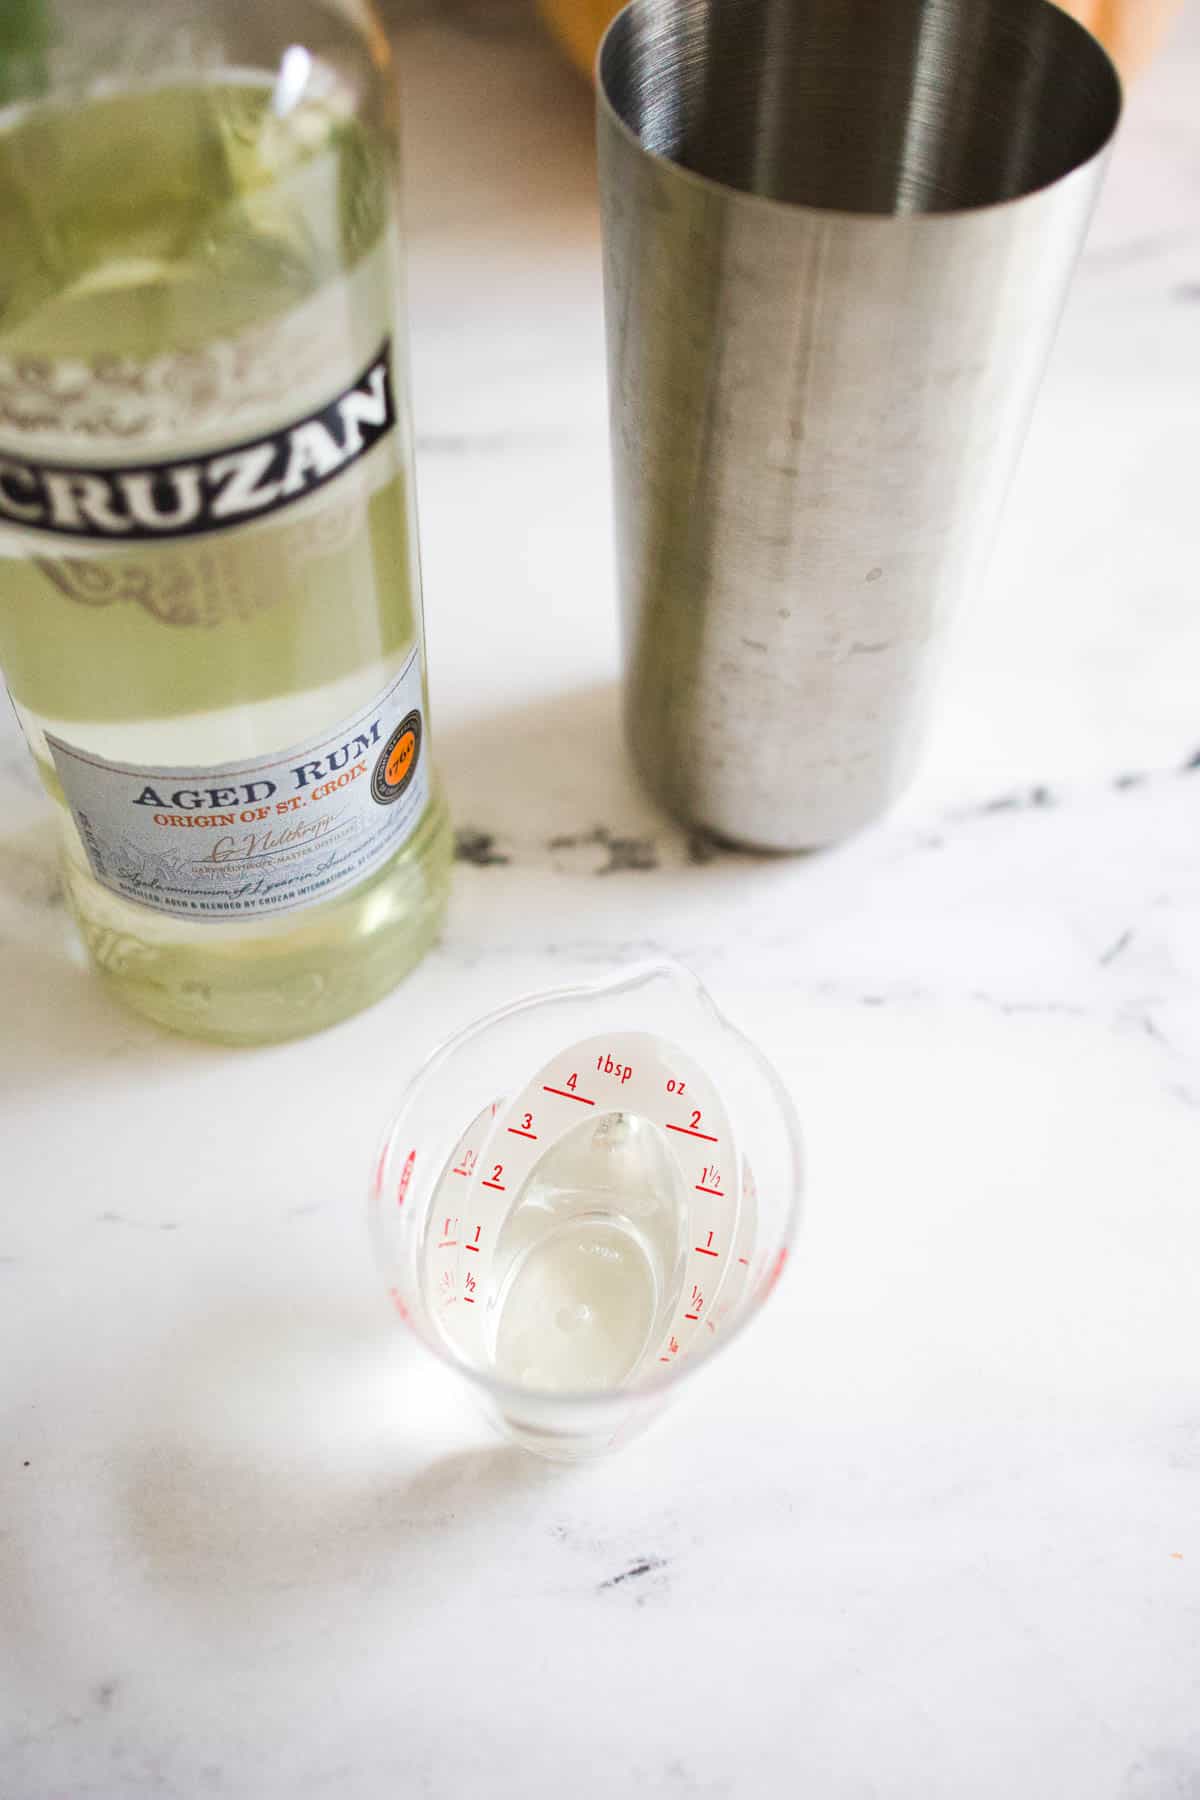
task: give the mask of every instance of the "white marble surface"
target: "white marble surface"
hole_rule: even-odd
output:
[[[445,944],[392,1001],[317,1041],[235,1056],[169,1039],[114,1009],[77,963],[58,896],[49,823],[12,731],[0,734],[0,1397],[0,1794],[7,1800],[235,1796],[243,1800],[793,1795],[829,1800],[1194,1800],[1200,1793],[1200,825],[1196,480],[1200,339],[1200,21],[1196,5],[1138,92],[1068,312],[988,590],[965,618],[922,778],[895,818],[842,851],[809,861],[693,860],[634,789],[617,748],[597,250],[588,95],[520,17],[478,0],[471,11],[407,24],[414,319],[435,727],[459,825],[492,837],[490,857],[460,867]],[[801,1258],[765,1316],[647,1439],[602,1466],[554,1473],[489,1438],[446,1373],[428,1366],[383,1308],[362,1227],[365,1165],[393,1095],[428,1046],[455,1025],[525,989],[611,967],[653,949],[685,956],[785,1072],[808,1123],[812,1188]]]

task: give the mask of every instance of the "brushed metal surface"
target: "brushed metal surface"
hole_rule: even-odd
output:
[[[980,576],[1120,112],[1120,84],[1100,45],[1048,0],[636,0],[614,21],[600,53],[599,137],[617,541],[623,620],[627,736],[648,785],[676,815],[736,842],[776,849],[818,848],[846,836],[886,809],[910,776],[952,605]]]

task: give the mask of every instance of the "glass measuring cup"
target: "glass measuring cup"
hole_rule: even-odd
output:
[[[608,983],[532,996],[477,1022],[436,1051],[408,1088],[374,1167],[370,1211],[374,1241],[395,1310],[427,1347],[469,1380],[499,1429],[530,1450],[562,1461],[616,1447],[649,1423],[678,1387],[758,1311],[782,1271],[796,1227],[802,1181],[801,1133],[791,1100],[771,1066],[718,1012],[701,984],[680,966],[656,963]]]

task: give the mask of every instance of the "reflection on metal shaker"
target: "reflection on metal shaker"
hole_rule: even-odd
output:
[[[1048,0],[777,0],[634,0],[611,26],[600,55],[599,135],[619,579],[623,612],[627,733],[635,759],[653,792],[678,816],[733,842],[780,850],[827,846],[861,827],[890,805],[910,776],[952,607],[979,580],[1120,112],[1120,83],[1099,43]]]

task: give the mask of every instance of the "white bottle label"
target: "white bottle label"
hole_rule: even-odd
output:
[[[198,921],[259,918],[332,899],[363,881],[397,851],[416,828],[429,798],[429,768],[424,726],[421,658],[415,647],[401,672],[377,699],[320,740],[260,759],[197,769],[150,767],[107,762],[47,733],[57,772],[93,872],[100,884],[123,898],[172,916]]]

